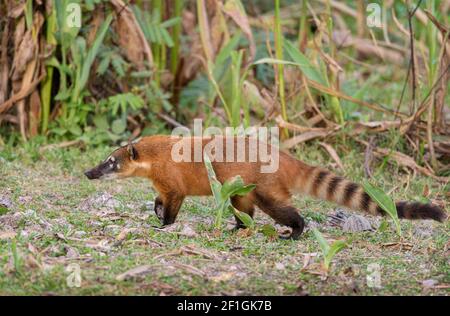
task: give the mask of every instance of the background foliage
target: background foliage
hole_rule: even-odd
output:
[[[61,146],[115,144],[144,135],[167,132],[175,126],[190,126],[194,118],[203,118],[207,125],[232,126],[261,124],[282,126],[285,148],[294,148],[319,140],[333,158],[341,154],[342,146],[360,146],[381,160],[381,168],[391,162],[443,181],[448,181],[450,152],[448,92],[449,64],[449,1],[383,1],[378,4],[381,27],[372,27],[368,24],[375,13],[365,1],[336,1],[332,0],[300,1],[181,0],[127,1],[120,0],[58,1],[9,0],[1,2],[0,39],[0,144],[16,145],[24,142],[57,143]],[[81,7],[80,27],[76,26],[77,18],[73,3]]]

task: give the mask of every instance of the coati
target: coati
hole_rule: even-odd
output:
[[[250,162],[246,160],[242,162],[213,162],[212,164],[220,183],[237,175],[241,176],[246,184],[256,184],[256,188],[245,196],[236,196],[232,198],[232,203],[235,208],[253,217],[256,206],[280,224],[292,227],[292,232],[288,238],[298,239],[304,230],[305,222],[291,202],[292,194],[307,194],[342,205],[355,210],[361,210],[373,215],[384,215],[385,213],[370,197],[361,186],[322,168],[308,165],[284,152],[279,151],[279,168],[273,173],[260,173],[261,161]],[[155,201],[155,210],[165,226],[174,223],[183,201],[186,196],[212,195],[206,169],[202,160],[189,162],[175,162],[172,158],[172,149],[181,139],[194,149],[195,143],[200,143],[202,151],[213,137],[199,137],[151,136],[143,138],[135,144],[129,144],[116,150],[103,162],[84,174],[90,179],[108,179],[134,177],[145,177],[152,181],[155,188],[159,194]],[[447,218],[446,212],[436,205],[413,202],[398,202],[396,205],[399,218],[414,219],[431,219],[442,222]],[[232,137],[233,154],[235,159],[238,151],[238,137]],[[237,228],[243,228],[243,223],[236,217]],[[249,157],[249,146],[245,146],[246,157]],[[245,136],[245,143],[249,145],[249,138]],[[226,143],[227,139],[214,137]],[[192,149],[191,158],[195,157]],[[269,145],[270,151],[275,149]]]

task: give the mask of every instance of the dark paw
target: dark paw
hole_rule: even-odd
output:
[[[164,207],[161,200],[158,198],[156,198],[154,204],[154,210],[156,215],[160,221],[163,221],[164,219]]]
[[[173,219],[169,219],[165,218],[167,219],[162,219],[163,225],[163,227],[170,225],[171,225],[176,221]]]
[[[233,227],[234,228],[232,228],[228,230],[233,233],[246,228],[244,225],[240,225],[238,224]]]

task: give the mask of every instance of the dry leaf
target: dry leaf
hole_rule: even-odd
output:
[[[223,272],[218,275],[211,277],[208,278],[214,282],[223,282],[227,281],[231,279],[235,276],[235,273],[233,272]]]
[[[344,168],[342,162],[339,157],[338,155],[332,146],[326,143],[322,142],[318,143],[327,150],[327,151],[333,159],[337,164],[340,169],[344,171]]]
[[[0,240],[12,239],[16,237],[16,232],[12,231],[6,231],[4,232],[0,232]]]
[[[153,266],[148,265],[144,265],[132,269],[125,272],[117,276],[116,275],[116,280],[119,281],[123,281],[138,277],[144,276],[144,275],[148,274],[153,271]]]
[[[282,144],[283,148],[288,149],[289,149],[299,144],[315,138],[322,138],[328,136],[330,133],[330,131],[309,131],[293,137],[287,140]]]
[[[256,53],[256,45],[253,36],[248,18],[245,11],[240,2],[235,0],[228,0],[223,7],[223,11],[232,18],[234,22],[238,25],[246,36],[249,41],[250,45],[250,55],[249,60],[253,61]]]

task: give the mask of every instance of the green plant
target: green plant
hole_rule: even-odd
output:
[[[19,254],[17,247],[17,242],[16,238],[15,238],[11,240],[11,251],[13,262],[14,268],[16,273],[19,274],[21,273],[22,263],[22,259]]]
[[[366,192],[393,220],[396,227],[397,232],[398,236],[402,235],[401,227],[395,203],[392,200],[389,196],[380,189],[372,185],[367,181],[363,183],[363,185]]]
[[[66,26],[64,20],[66,16],[59,11],[65,10],[65,6],[60,7],[56,5],[59,30],[57,36],[63,52],[62,63],[56,57],[52,57],[47,64],[58,69],[60,73],[61,81],[60,91],[54,99],[63,103],[61,116],[56,120],[56,124],[51,131],[61,136],[70,134],[76,137],[80,137],[82,133],[81,125],[86,124],[87,115],[92,109],[82,101],[88,93],[85,89],[87,84],[92,66],[111,23],[113,18],[111,14],[107,16],[98,31],[91,47],[87,49],[86,40],[81,37],[74,37],[77,33],[65,30]],[[70,48],[72,59],[71,65],[67,64],[66,55],[66,50]],[[67,85],[67,77],[70,77],[70,86]]]
[[[171,62],[170,68],[172,74],[175,78],[179,63],[180,55],[180,47],[181,41],[182,27],[181,23],[177,23],[173,25],[172,32],[173,46],[171,52],[171,59],[170,64]],[[184,4],[184,0],[174,0],[174,7],[173,18],[180,20],[181,18]]]
[[[115,142],[128,137],[126,132],[127,126],[127,119],[128,115],[138,112],[144,105],[144,100],[138,95],[131,93],[124,93],[112,96],[107,99],[101,100],[98,105],[98,110],[93,118],[93,122],[95,126],[95,130],[88,127],[85,128],[85,133],[80,137],[84,142],[92,144],[99,144],[107,141],[111,141]]]
[[[97,70],[97,74],[101,75],[105,75],[111,65],[116,75],[120,78],[125,77],[126,72],[129,68],[129,64],[125,61],[117,49],[110,49],[107,47],[103,47],[99,55],[99,64]]]
[[[168,29],[174,26],[176,31],[181,24],[180,11],[180,4],[177,5],[177,15],[173,18],[163,21],[162,17],[163,7],[163,1],[158,0],[153,2],[153,9],[151,14],[142,10],[136,5],[132,6],[133,11],[145,37],[152,47],[154,58],[155,67],[154,78],[158,86],[160,85],[160,78],[161,72],[166,68],[166,47],[170,48],[174,47],[174,51],[178,54],[179,46],[179,37],[180,35],[175,32],[175,44]],[[171,65],[175,65],[173,61]]]
[[[216,216],[214,225],[215,229],[220,230],[222,227],[223,216],[227,210],[239,218],[246,227],[252,229],[254,228],[254,221],[248,214],[241,212],[232,206],[230,197],[235,196],[245,196],[257,186],[253,184],[245,185],[241,177],[237,176],[231,179],[226,181],[222,184],[218,181],[211,162],[206,152],[204,155],[204,161],[211,187],[211,190],[215,199],[216,205]]]
[[[325,269],[325,271],[328,271],[330,267],[332,261],[335,255],[347,247],[347,242],[342,240],[338,240],[334,241],[331,245],[327,242],[323,236],[318,230],[314,228],[313,231],[312,229],[315,238],[319,244],[320,247],[323,255],[323,266]]]
[[[308,57],[299,51],[300,50],[289,41],[284,41],[284,48],[287,54],[292,61],[269,58],[263,58],[255,62],[254,65],[257,65],[265,63],[283,65],[289,65],[298,67],[306,78],[311,81],[318,83],[317,88],[319,89],[320,86],[325,88],[322,92],[324,93],[332,112],[336,118],[337,122],[341,123],[344,122],[343,113],[338,98],[329,92],[330,85],[327,78],[323,76],[319,69],[311,63]]]
[[[243,50],[233,51],[238,45],[241,38],[241,33],[237,32],[221,50],[217,56],[214,62],[208,60],[207,67],[207,72],[209,80],[213,88],[213,92],[210,96],[210,104],[218,96],[224,107],[229,123],[234,127],[238,127],[241,123],[241,112],[244,116],[243,119],[245,127],[250,125],[250,111],[247,100],[242,96],[244,84],[246,80],[249,68],[247,65],[242,71],[243,61]]]
[[[51,92],[53,83],[53,79],[54,67],[50,66],[46,66],[47,75],[42,85],[41,92],[42,111],[41,124],[41,132],[44,133],[47,131],[48,127],[50,113],[51,101]],[[55,46],[57,45],[57,41],[54,35],[57,25],[56,9],[52,6],[52,10],[50,14],[46,20],[46,40],[48,44]]]

